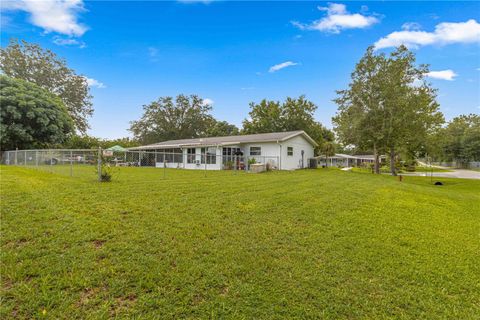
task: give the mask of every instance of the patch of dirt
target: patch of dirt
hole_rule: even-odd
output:
[[[194,305],[198,305],[202,303],[204,301],[204,297],[200,294],[196,294],[193,296],[192,303]]]
[[[220,294],[221,296],[225,296],[227,295],[229,291],[229,287],[228,286],[224,286],[220,288]]]
[[[100,249],[106,242],[106,240],[100,240],[96,239],[98,240],[93,240],[92,242],[96,249]]]
[[[112,317],[114,317],[121,313],[125,310],[130,308],[135,304],[137,300],[137,296],[133,293],[131,293],[126,296],[124,296],[116,298],[116,301],[114,305],[112,305],[112,308],[110,313]]]
[[[80,306],[87,305],[92,298],[96,296],[100,291],[100,288],[96,287],[98,288],[87,288],[81,293],[80,298],[77,304],[77,306]]]

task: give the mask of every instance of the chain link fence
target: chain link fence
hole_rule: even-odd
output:
[[[205,175],[212,170],[230,170],[234,174],[238,172],[259,172],[279,169],[279,157],[273,156],[216,155],[207,151],[200,153],[157,151],[116,151],[104,150],[100,149],[49,149],[4,151],[0,162],[5,165],[15,165],[76,177],[94,177],[101,181],[102,168],[116,168],[117,173],[122,171],[121,167],[138,167],[163,169],[161,175],[165,178],[172,169],[180,169],[203,170]]]

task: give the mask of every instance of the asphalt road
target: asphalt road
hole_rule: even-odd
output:
[[[432,173],[433,177],[461,178],[466,179],[480,179],[480,172],[476,171],[469,170],[455,169],[448,169],[452,171],[450,172],[436,172],[424,174],[426,173],[424,172],[405,173],[401,175],[408,176],[430,176]]]

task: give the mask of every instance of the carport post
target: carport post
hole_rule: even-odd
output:
[[[205,148],[204,156],[205,170],[205,176],[206,178],[207,168],[207,148]]]

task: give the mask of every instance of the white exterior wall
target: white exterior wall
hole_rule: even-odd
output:
[[[299,135],[285,141],[281,142],[281,170],[293,170],[302,168],[302,163],[301,165],[302,158],[301,151],[304,150],[303,163],[303,169],[308,167],[308,159],[314,157],[314,146],[306,139],[301,135]],[[287,151],[287,147],[293,147],[293,156],[288,156]]]
[[[254,157],[258,163],[270,163],[276,168],[283,170],[293,170],[302,168],[302,160],[301,151],[304,150],[303,165],[304,169],[308,167],[308,159],[314,157],[314,146],[306,139],[301,134],[282,142],[273,142],[251,143],[239,145],[224,146],[227,147],[238,147],[243,150],[245,162]],[[222,147],[216,147],[216,164],[201,164],[201,147],[196,147],[196,160],[199,160],[200,164],[191,163],[187,163],[187,148],[182,149],[183,155],[183,163],[167,163],[167,168],[178,168],[206,170],[222,170]],[[250,147],[261,147],[261,156],[250,156]],[[293,156],[287,156],[287,147],[293,147]],[[156,167],[164,168],[164,162],[157,162]]]
[[[275,142],[267,142],[263,143],[257,143],[245,144],[240,147],[244,150],[244,155],[245,161],[254,157],[257,163],[271,163],[274,167],[279,168],[280,164],[280,145]],[[261,155],[257,156],[250,156],[250,147],[261,147]]]

